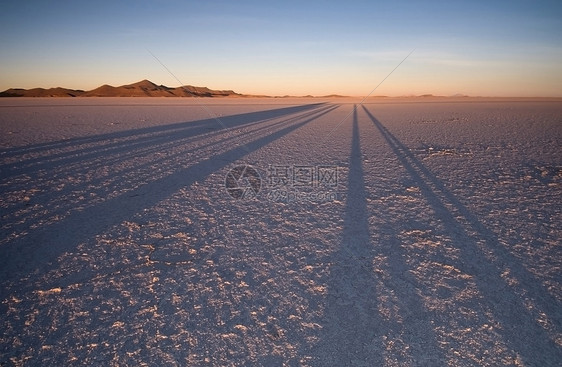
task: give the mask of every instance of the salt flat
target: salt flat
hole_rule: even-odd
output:
[[[438,366],[554,366],[562,362],[562,256],[560,248],[562,215],[562,102],[558,100],[415,99],[389,100],[315,99],[288,99],[63,98],[59,99],[0,99],[0,366],[93,365]]]

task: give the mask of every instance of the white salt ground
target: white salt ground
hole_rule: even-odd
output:
[[[1,99],[0,104],[0,366],[92,365],[341,366],[558,366],[562,361],[561,225],[562,217],[562,101],[530,101],[371,101],[360,107],[354,100],[222,99],[217,100],[120,98],[64,99]],[[249,165],[260,174],[261,186],[253,171],[234,167]],[[220,118],[223,126],[211,118],[201,103]]]

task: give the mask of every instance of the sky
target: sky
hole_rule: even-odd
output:
[[[147,79],[168,86],[191,85],[234,90],[238,93],[276,95],[316,95],[337,94],[354,96],[377,95],[401,96],[422,94],[491,96],[562,97],[562,1],[477,1],[352,1],[242,1],[175,1],[171,0],[133,1],[28,1],[0,0],[0,91],[10,88],[59,87],[89,90],[106,83],[116,86]],[[375,87],[392,72],[390,76],[374,91]]]

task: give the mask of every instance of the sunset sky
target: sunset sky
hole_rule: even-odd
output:
[[[562,96],[562,1],[328,1],[152,1],[114,1],[81,2],[77,1],[1,1],[0,6],[0,89],[62,86],[77,89],[91,89],[103,84],[120,85],[148,79],[158,84],[178,86],[178,81],[156,61],[150,52],[157,56],[182,83],[219,89],[232,89],[240,93],[278,95],[320,95],[333,93],[359,96],[368,94],[413,48],[414,53],[375,91],[374,95],[463,94],[489,96]]]

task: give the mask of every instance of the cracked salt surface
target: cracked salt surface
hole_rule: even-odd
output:
[[[360,107],[352,100],[228,99],[204,100],[227,127],[225,131],[192,99],[5,99],[0,102],[0,366],[87,365],[149,365],[458,366],[555,366],[562,360],[561,212],[562,182],[562,103],[553,101],[506,101],[407,103],[370,102]],[[225,178],[232,168],[251,164],[264,180],[256,196],[236,201],[225,188]],[[337,167],[337,183],[327,188],[319,182],[318,167]],[[322,138],[356,108],[324,145]],[[285,166],[289,175],[283,187],[274,186]],[[285,201],[271,193],[284,189]]]

